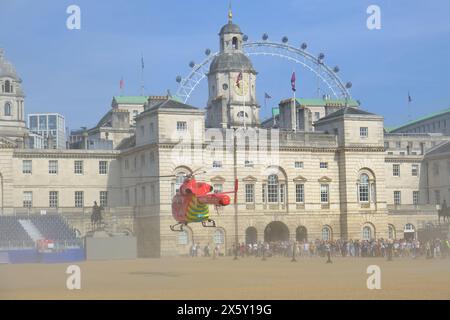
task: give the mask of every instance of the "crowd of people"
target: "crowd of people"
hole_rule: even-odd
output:
[[[298,241],[294,242],[288,241],[264,242],[250,243],[248,244],[242,243],[237,246],[235,244],[225,253],[230,256],[235,255],[242,257],[260,257],[283,256],[289,257],[293,256],[300,257],[325,257],[329,255],[331,257],[385,257],[389,259],[396,257],[409,257],[414,258],[421,257],[425,257],[429,259],[439,257],[443,258],[450,257],[450,243],[449,239],[437,239],[421,242],[418,240],[407,240],[403,239],[397,240],[386,239],[370,240],[343,240],[339,239],[332,241],[317,240],[313,241]],[[220,245],[216,245],[212,247],[208,244],[202,248],[198,242],[191,246],[190,254],[192,257],[199,256],[219,256],[225,254],[220,251]]]

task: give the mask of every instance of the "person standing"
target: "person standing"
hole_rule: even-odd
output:
[[[393,240],[391,239],[389,239],[387,245],[387,259],[388,261],[392,261],[393,253]]]
[[[326,263],[332,263],[331,258],[331,246],[329,242],[327,241],[324,246],[325,251],[326,253],[327,259]]]

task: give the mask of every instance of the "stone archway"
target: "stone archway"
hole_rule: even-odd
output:
[[[307,241],[307,230],[305,226],[298,226],[296,230],[296,241],[301,242]]]
[[[253,244],[257,243],[257,231],[255,227],[248,227],[246,230],[246,244]]]
[[[267,242],[285,241],[289,241],[289,230],[287,226],[282,222],[278,221],[273,221],[266,226],[264,233],[264,241]]]

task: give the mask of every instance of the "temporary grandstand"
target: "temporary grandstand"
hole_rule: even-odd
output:
[[[79,238],[74,230],[61,215],[16,215],[12,216],[0,216],[0,263],[47,262],[61,262],[79,260],[84,260],[84,249],[83,240]]]

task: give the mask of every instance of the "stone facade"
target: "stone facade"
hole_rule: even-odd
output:
[[[219,244],[222,252],[231,248],[232,243],[271,240],[296,240],[404,237],[406,226],[416,232],[423,224],[437,221],[436,190],[440,190],[440,198],[449,200],[447,177],[443,174],[448,169],[449,151],[439,150],[450,138],[441,134],[385,134],[383,117],[359,109],[357,105],[330,101],[319,104],[285,100],[280,103],[278,128],[260,128],[259,106],[256,100],[256,73],[249,59],[241,52],[242,31],[230,21],[220,32],[221,53],[210,67],[208,108],[204,111],[169,98],[151,97],[142,106],[139,99],[113,99],[112,108],[94,128],[87,131],[91,138],[114,140],[114,150],[42,150],[24,149],[14,140],[27,130],[21,122],[16,122],[18,135],[0,131],[0,214],[38,214],[42,212],[62,214],[83,235],[90,230],[91,207],[94,201],[104,204],[106,221],[110,230],[134,233],[138,240],[138,253],[141,258],[187,254],[192,243]],[[231,191],[234,187],[234,138],[237,134],[236,167],[239,188],[236,207],[231,205],[217,211],[210,206],[211,217],[216,221],[217,228],[203,228],[200,223],[187,225],[186,232],[172,232],[169,227],[174,221],[171,210],[172,199],[184,176],[200,168],[197,179],[211,184],[215,190]],[[11,97],[10,93],[0,93],[0,103]],[[236,87],[236,78],[242,73],[241,88]],[[13,123],[0,113],[2,123]],[[432,173],[438,162],[439,174]]]

